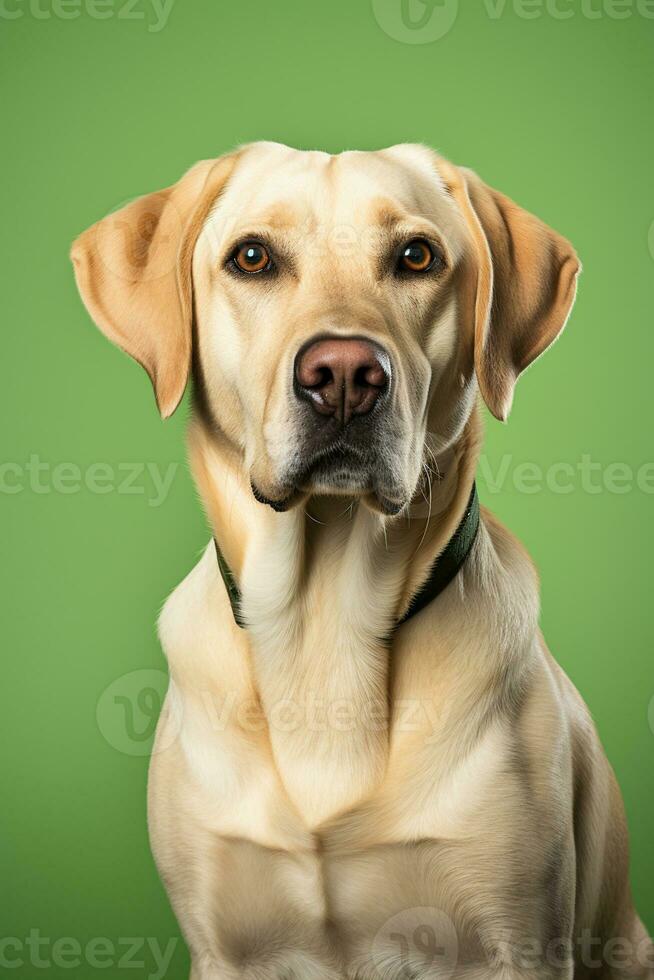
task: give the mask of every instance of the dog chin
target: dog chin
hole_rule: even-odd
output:
[[[354,496],[363,494],[370,489],[370,480],[367,473],[354,471],[346,467],[320,467],[313,472],[305,482],[305,489],[309,492],[315,494]]]
[[[339,496],[359,499],[372,511],[385,516],[396,516],[408,503],[409,497],[392,481],[387,480],[364,460],[335,458],[331,456],[314,459],[303,471],[287,474],[285,479],[277,481],[274,487],[266,487],[251,480],[252,493],[257,501],[268,506],[276,512],[285,512],[305,501],[310,496]]]
[[[364,500],[365,504],[374,512],[388,517],[397,515],[407,506],[407,501],[394,499],[377,490],[365,495]]]
[[[254,498],[260,503],[268,506],[276,512],[281,513],[286,512],[294,506],[300,503],[304,496],[300,490],[296,488],[290,488],[287,493],[277,496],[271,496],[251,481],[251,488]]]
[[[359,480],[347,480],[343,478],[333,482],[323,479],[311,481],[310,485],[292,489],[283,496],[269,496],[253,483],[251,485],[253,495],[258,502],[267,506],[278,513],[284,513],[303,502],[311,495],[340,496],[359,498],[370,510],[383,516],[395,516],[401,512],[406,505],[406,501],[389,495],[378,489],[372,489],[369,484]]]
[[[373,512],[386,516],[395,516],[405,507],[407,502],[400,493],[378,487],[368,474],[361,475],[343,471],[314,479],[306,488],[307,492],[316,495],[344,496],[358,498]]]

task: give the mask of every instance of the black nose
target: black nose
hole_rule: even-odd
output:
[[[386,352],[380,347],[362,338],[327,337],[313,342],[299,352],[295,362],[296,391],[299,397],[309,401],[319,414],[336,418],[340,424],[345,425],[355,416],[365,415],[371,411],[381,394],[387,390],[390,380],[390,361]]]

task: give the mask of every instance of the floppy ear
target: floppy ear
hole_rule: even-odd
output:
[[[138,199],[106,217],[81,234],[74,243],[71,252],[78,289],[90,315],[107,337],[141,364],[150,376],[159,410],[164,419],[174,412],[184,392],[190,364],[193,306],[191,266],[194,246],[208,212],[232,172],[235,157],[227,156],[198,163],[173,186]]]
[[[474,352],[475,371],[481,393],[490,411],[500,420],[505,421],[511,408],[515,384],[519,376],[559,335],[566,323],[575,299],[577,279],[581,266],[572,244],[505,196],[485,185],[475,173],[446,164],[444,176],[465,217],[472,234],[477,262],[477,286],[475,307]]]

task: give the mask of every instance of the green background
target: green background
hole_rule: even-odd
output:
[[[401,141],[423,141],[476,171],[573,240],[585,265],[577,306],[563,338],[521,382],[508,426],[488,419],[481,497],[526,543],[542,574],[542,624],[548,643],[589,703],[624,793],[631,831],[633,888],[642,917],[654,929],[654,768],[651,565],[653,468],[637,487],[636,472],[653,459],[651,405],[653,260],[652,119],[654,22],[628,5],[589,16],[574,2],[570,18],[520,16],[511,4],[463,3],[451,31],[433,43],[418,43],[418,30],[396,39],[377,20],[399,18],[399,0],[387,0],[378,19],[369,0],[252,0],[248,3],[176,1],[164,29],[154,32],[151,3],[140,0],[128,19],[123,0],[104,8],[105,20],[73,8],[5,1],[14,18],[0,17],[5,145],[2,184],[2,462],[2,539],[3,659],[0,714],[4,731],[0,936],[24,939],[35,928],[48,938],[158,937],[163,944],[179,933],[149,853],[145,815],[147,756],[124,753],[108,686],[136,669],[149,672],[117,682],[133,698],[141,676],[161,682],[165,666],[153,628],[162,600],[191,567],[208,534],[184,461],[185,406],[165,425],[158,418],[147,377],[94,329],[77,296],[67,253],[74,235],[126,199],[171,183],[193,162],[253,139],[274,139],[305,148],[373,148]],[[532,482],[525,493],[523,464],[580,463],[585,455],[601,467],[592,473],[593,493],[577,473],[568,494]],[[179,464],[169,494],[159,507],[143,474],[126,490],[124,464]],[[101,494],[74,482],[98,461],[114,467],[114,485]],[[36,969],[27,962],[14,976],[89,977],[97,972],[87,964]],[[628,466],[635,477],[618,492],[602,483],[614,462]],[[167,977],[185,977],[186,953],[180,942]],[[153,695],[134,722],[147,734]],[[37,483],[26,467],[33,455],[46,465]],[[488,476],[502,465],[509,468],[499,489]],[[107,978],[125,974],[116,964],[100,972]]]

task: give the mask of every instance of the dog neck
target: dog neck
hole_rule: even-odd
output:
[[[398,620],[424,581],[435,559],[455,531],[467,505],[474,479],[481,441],[480,410],[475,406],[455,443],[448,448],[446,465],[440,460],[433,460],[437,472],[431,472],[428,485],[422,487],[408,508],[396,517],[387,517],[374,513],[356,500],[341,496],[311,496],[286,513],[278,513],[254,499],[241,452],[222,432],[199,414],[194,415],[189,430],[189,457],[192,471],[214,535],[230,569],[245,596],[255,554],[261,559],[261,549],[271,555],[280,541],[293,539],[293,554],[285,556],[285,564],[291,564],[308,588],[311,578],[311,566],[321,564],[322,550],[326,543],[328,563],[349,562],[351,555],[345,556],[348,541],[362,544],[376,566],[392,564],[398,576],[393,596],[385,596],[391,624]],[[290,603],[299,603],[307,589],[295,588]],[[364,586],[366,592],[373,587],[374,576]],[[306,607],[305,614],[312,619],[314,611]],[[278,568],[273,581],[279,583]]]
[[[380,777],[387,759],[388,732],[386,722],[392,629],[426,579],[435,560],[454,533],[469,502],[479,448],[480,422],[475,408],[448,456],[448,465],[407,511],[391,519],[373,512],[362,503],[342,497],[311,497],[283,514],[255,501],[242,456],[236,447],[198,415],[191,424],[189,443],[191,464],[216,540],[239,586],[256,687],[269,722],[272,748],[288,792],[310,824],[318,824],[362,796]],[[338,705],[353,715],[374,714],[378,722],[346,733],[305,722],[318,701],[328,708]],[[301,720],[295,727],[270,723],[283,705]]]

